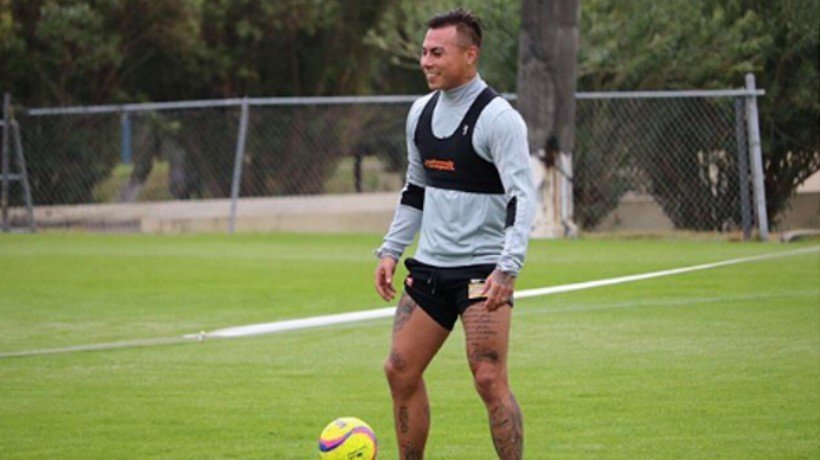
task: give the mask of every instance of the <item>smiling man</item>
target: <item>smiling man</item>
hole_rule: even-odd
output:
[[[433,17],[427,24],[420,64],[428,85],[433,92],[417,100],[409,111],[406,127],[408,162],[406,181],[392,224],[377,254],[380,259],[375,272],[375,288],[382,298],[389,301],[397,295],[392,281],[398,260],[419,232],[419,245],[414,257],[404,261],[409,273],[395,314],[391,348],[385,367],[393,401],[396,432],[402,460],[422,458],[430,426],[430,409],[423,374],[460,317],[464,328],[467,357],[477,391],[486,406],[492,438],[500,459],[520,459],[523,452],[523,417],[508,383],[507,358],[515,278],[523,264],[534,211],[534,196],[525,123],[517,112],[481,79],[477,70],[481,49],[482,31],[479,19],[469,11],[459,9]]]

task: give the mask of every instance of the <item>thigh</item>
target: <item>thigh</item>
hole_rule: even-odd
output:
[[[434,320],[405,292],[400,299],[395,314],[392,335],[392,341],[389,359],[397,370],[413,373],[421,374],[438,351],[448,336],[449,331]]]
[[[462,321],[464,329],[467,355],[473,373],[480,364],[484,363],[499,366],[502,370],[506,368],[512,307],[508,304],[504,305],[493,311],[488,311],[485,306],[485,302],[478,302],[467,308],[462,314]]]

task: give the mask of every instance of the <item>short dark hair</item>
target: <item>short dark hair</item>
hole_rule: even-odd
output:
[[[449,26],[456,26],[457,31],[463,36],[469,39],[472,45],[480,48],[482,43],[482,30],[481,19],[469,10],[459,8],[447,12],[438,14],[432,17],[426,24],[429,29],[437,29]]]

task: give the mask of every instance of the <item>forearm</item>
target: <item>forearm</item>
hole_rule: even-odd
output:
[[[516,174],[514,179],[511,178],[508,195],[512,196],[511,201],[515,209],[511,210],[511,216],[508,220],[505,230],[505,238],[503,250],[498,263],[498,268],[504,272],[516,275],[523,266],[524,260],[528,246],[529,236],[535,212],[535,196],[529,171],[525,173]]]
[[[535,210],[535,194],[530,165],[526,133],[526,126],[521,118],[515,112],[511,111],[497,118],[494,127],[497,135],[493,136],[493,158],[504,186],[509,202],[508,215],[505,230],[504,247],[497,266],[501,271],[516,275],[523,265]]]
[[[508,227],[505,231],[505,237],[504,248],[497,264],[498,269],[506,273],[516,276],[523,266],[524,260],[528,245],[529,231],[529,225],[525,226],[522,219],[522,221],[517,222],[515,226]]]
[[[421,225],[424,196],[424,188],[408,182],[402,192],[401,201],[397,208],[388,232],[381,246],[377,249],[377,253],[380,257],[389,256],[399,260],[407,246],[411,245]]]

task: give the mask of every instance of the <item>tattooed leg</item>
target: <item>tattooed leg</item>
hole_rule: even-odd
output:
[[[520,408],[510,390],[507,375],[507,357],[511,309],[507,304],[496,310],[490,311],[481,303],[470,306],[462,316],[465,333],[468,360],[477,390],[487,408],[491,433],[496,451],[501,460],[522,459],[523,443],[523,419]]]
[[[385,370],[393,400],[395,425],[401,460],[422,459],[430,424],[430,407],[423,376],[424,371],[450,333],[433,320],[405,293],[400,300],[396,310],[393,327],[391,351],[385,365]]]
[[[521,459],[523,451],[523,418],[519,407],[511,392],[507,401],[500,401],[488,408],[492,438],[497,453],[500,459]]]
[[[394,334],[402,329],[418,306],[412,299],[410,296],[405,293],[400,299],[395,312],[393,330]]]

